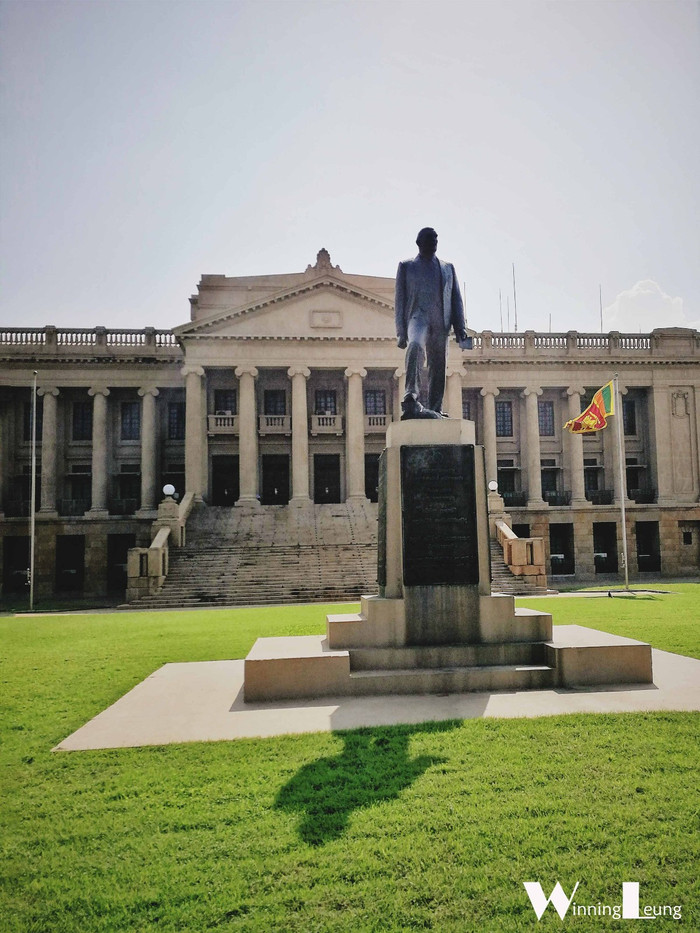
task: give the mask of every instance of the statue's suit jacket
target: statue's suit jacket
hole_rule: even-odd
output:
[[[396,332],[398,336],[406,336],[408,329],[408,322],[418,309],[418,300],[417,271],[418,263],[424,261],[416,258],[400,262],[397,271],[395,291],[395,310]],[[463,303],[453,264],[438,260],[441,271],[443,316],[446,334],[452,327],[458,336],[466,331]]]

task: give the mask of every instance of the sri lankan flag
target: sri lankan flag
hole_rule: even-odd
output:
[[[595,432],[607,427],[607,417],[614,414],[614,396],[613,381],[610,381],[595,393],[589,406],[577,417],[567,422],[564,427],[574,434]]]

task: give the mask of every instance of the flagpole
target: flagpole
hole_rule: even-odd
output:
[[[628,552],[627,547],[626,516],[625,504],[626,494],[625,471],[623,449],[622,424],[622,410],[620,399],[618,380],[618,374],[614,373],[614,389],[617,436],[620,501],[622,532],[623,559],[625,582],[625,590],[629,590]]]
[[[31,452],[30,519],[30,556],[29,579],[30,588],[29,597],[29,610],[33,611],[34,598],[35,533],[35,512],[36,484],[36,426],[37,404],[37,381],[38,371],[33,371],[32,425]]]

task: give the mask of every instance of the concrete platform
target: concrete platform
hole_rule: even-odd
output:
[[[358,696],[402,694],[440,694],[628,684],[653,683],[651,645],[577,625],[552,626],[551,615],[519,608],[504,629],[511,637],[502,643],[454,644],[387,647],[340,648],[349,640],[339,629],[370,628],[370,621],[362,616],[327,616],[328,635],[258,638],[245,661],[245,698],[249,703],[343,695]],[[532,640],[539,629],[547,633],[542,640]]]
[[[166,664],[107,709],[56,746],[55,751],[67,751],[157,745],[175,743],[230,740],[389,725],[488,717],[517,718],[576,713],[609,713],[671,710],[700,712],[700,661],[653,649],[654,684],[639,686],[599,687],[460,694],[365,697],[328,697],[315,700],[252,704],[243,702],[243,660]]]

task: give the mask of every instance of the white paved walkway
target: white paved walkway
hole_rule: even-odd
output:
[[[700,661],[654,649],[653,654],[654,685],[593,688],[578,690],[551,689],[536,691],[356,698],[345,697],[246,705],[243,700],[243,660],[166,664],[56,747],[56,751],[127,747],[272,736],[373,726],[485,717],[517,718],[570,713],[596,713],[671,710],[700,711]]]

